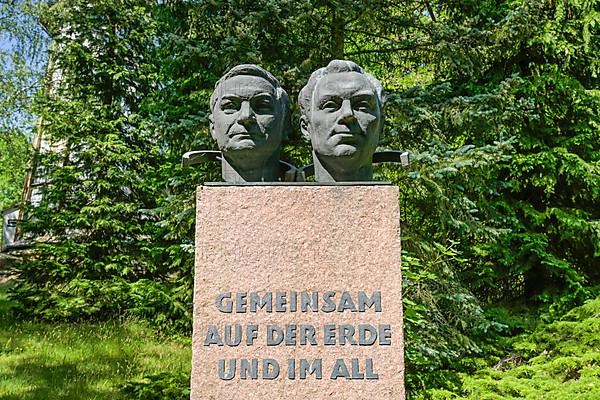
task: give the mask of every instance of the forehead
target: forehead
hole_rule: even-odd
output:
[[[238,75],[230,78],[222,82],[218,89],[219,91],[219,97],[232,96],[246,98],[250,98],[258,94],[265,93],[272,95],[275,95],[275,89],[272,84],[263,78],[255,76],[243,75]]]
[[[353,72],[345,72],[328,74],[319,80],[315,88],[314,97],[317,98],[321,98],[325,96],[338,96],[347,97],[358,93],[363,94],[375,94],[374,88],[364,74],[352,71]]]

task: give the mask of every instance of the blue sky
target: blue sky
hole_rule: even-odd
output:
[[[15,108],[15,104],[11,99],[20,98],[23,91],[32,95],[35,91],[36,83],[46,67],[47,59],[47,47],[48,39],[43,30],[37,24],[36,19],[30,16],[14,16],[14,8],[0,6],[0,24],[3,20],[6,25],[0,25],[0,98],[0,128],[6,132],[17,132],[26,134],[31,140],[33,130],[31,128],[34,117],[19,107]],[[32,74],[26,79],[17,78],[15,74],[15,66],[12,61],[13,56],[24,57],[27,71]],[[15,25],[22,38],[16,39],[14,35]],[[19,103],[21,107],[24,103]]]

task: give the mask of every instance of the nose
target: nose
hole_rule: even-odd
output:
[[[342,103],[340,110],[339,118],[339,122],[344,123],[349,123],[353,122],[355,117],[354,114],[350,100],[344,100]]]
[[[250,102],[244,100],[241,104],[240,110],[238,116],[238,122],[243,125],[245,125],[254,122],[255,117],[252,109],[250,106]]]

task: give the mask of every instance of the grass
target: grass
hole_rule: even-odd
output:
[[[191,366],[191,344],[189,338],[171,337],[156,332],[144,322],[132,320],[71,324],[28,321],[17,321],[11,314],[11,304],[5,295],[9,284],[0,282],[0,400],[56,400],[85,399],[170,400],[189,399],[189,377]],[[556,322],[542,326],[532,333],[516,338],[512,345],[512,354],[494,366],[480,368],[472,374],[461,373],[462,387],[453,391],[434,389],[412,395],[414,399],[455,400],[498,400],[502,399],[551,400],[600,400],[600,297],[570,311]]]
[[[11,314],[11,304],[7,298],[8,283],[0,284],[0,400],[12,400],[131,399],[121,389],[129,382],[142,381],[144,377],[166,373],[189,374],[191,367],[191,344],[188,338],[170,338],[156,332],[145,323],[131,320],[73,324],[26,321],[17,321]]]

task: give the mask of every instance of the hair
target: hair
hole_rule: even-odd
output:
[[[325,75],[346,72],[356,72],[364,75],[372,86],[378,98],[380,107],[383,108],[386,100],[386,96],[382,85],[380,81],[367,72],[361,67],[352,61],[342,60],[332,60],[328,65],[313,72],[310,77],[307,83],[301,90],[298,97],[298,101],[302,115],[309,116],[312,106],[312,100],[315,89],[318,83]]]
[[[253,64],[242,64],[234,67],[227,72],[216,82],[214,90],[210,98],[210,109],[212,113],[220,95],[220,86],[227,80],[236,76],[254,76],[265,79],[267,81],[275,88],[276,97],[279,103],[283,107],[284,119],[283,138],[286,138],[291,126],[290,100],[288,94],[280,85],[278,80],[269,72],[257,65]]]

